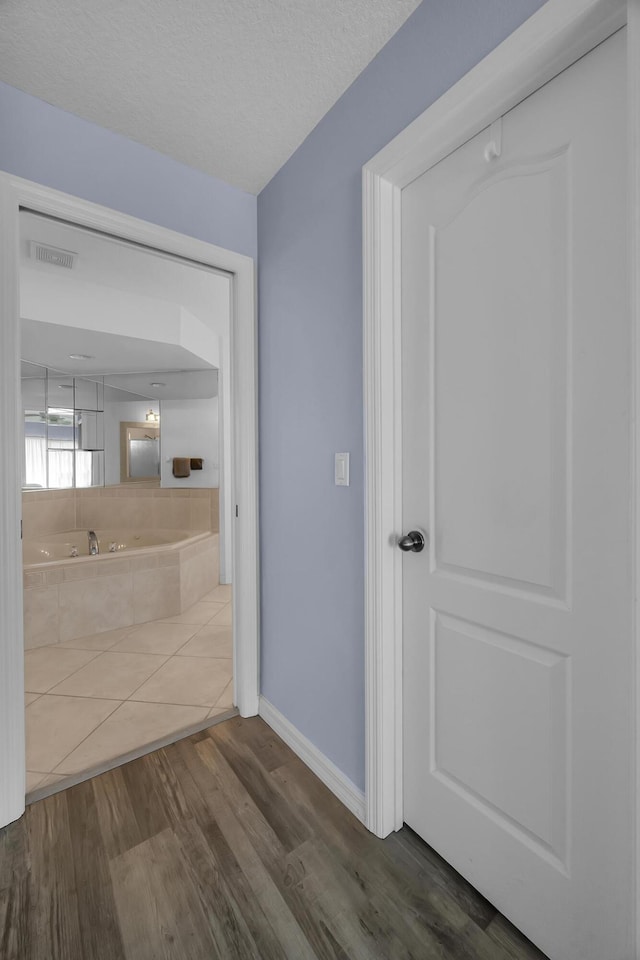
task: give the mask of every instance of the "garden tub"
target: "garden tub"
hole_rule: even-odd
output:
[[[25,647],[29,648],[70,640],[140,623],[179,615],[213,589],[219,582],[219,534],[208,531],[157,529],[115,529],[95,529],[100,553],[90,556],[88,529],[72,530],[48,535],[23,543]]]

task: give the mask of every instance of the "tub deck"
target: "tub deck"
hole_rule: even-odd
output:
[[[65,557],[26,564],[24,568],[24,630],[27,649],[181,614],[219,584],[219,534],[206,531],[170,531],[172,535],[183,534],[181,539],[135,547],[128,546],[113,553],[103,552],[96,556]],[[67,532],[46,537],[46,543],[74,545]],[[157,536],[162,532],[155,530],[146,533]],[[126,534],[130,542],[132,530]]]

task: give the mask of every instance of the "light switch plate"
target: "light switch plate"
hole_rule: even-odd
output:
[[[335,485],[342,486],[349,486],[349,462],[350,454],[347,452],[335,453]]]

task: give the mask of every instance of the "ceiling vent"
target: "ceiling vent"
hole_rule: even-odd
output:
[[[68,269],[72,269],[77,255],[76,253],[59,248],[33,241],[31,241],[31,258],[41,262]]]

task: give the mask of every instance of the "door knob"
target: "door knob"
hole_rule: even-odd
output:
[[[424,549],[425,543],[425,536],[421,531],[413,530],[399,540],[398,545],[401,550],[405,552],[420,552]]]

